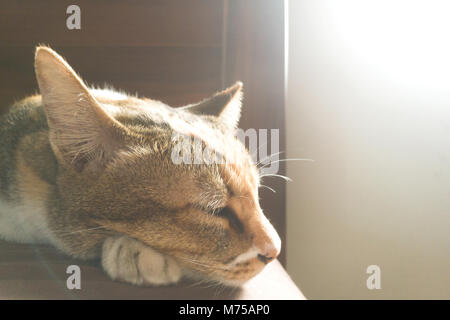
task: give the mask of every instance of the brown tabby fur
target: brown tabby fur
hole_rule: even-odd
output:
[[[95,90],[88,89],[65,61],[49,48],[39,47],[36,52],[36,71],[41,94],[18,101],[0,122],[0,203],[0,218],[3,204],[17,208],[28,205],[43,211],[49,242],[71,256],[81,258],[95,258],[100,256],[104,239],[126,235],[175,260],[182,268],[206,278],[228,283],[241,283],[258,273],[268,261],[279,254],[279,238],[260,209],[258,195],[259,177],[257,168],[246,150],[233,134],[240,115],[241,83],[237,84],[198,104],[180,108],[172,108],[158,101],[122,95],[112,98]],[[174,164],[171,157],[175,142],[172,138],[174,132],[200,139],[202,144],[223,155],[227,161],[220,164]],[[232,260],[255,247],[259,254],[231,265]],[[231,214],[220,216],[221,208],[230,207]],[[25,234],[23,242],[41,241]]]

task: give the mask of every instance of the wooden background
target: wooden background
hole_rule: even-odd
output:
[[[5,112],[12,102],[38,91],[33,68],[34,47],[38,44],[47,44],[66,58],[75,70],[91,85],[111,84],[114,88],[160,100],[174,107],[196,102],[240,79],[244,84],[244,105],[240,128],[280,129],[280,152],[285,149],[284,99],[284,1],[266,0],[102,0],[93,1],[0,0],[0,113]],[[285,246],[285,188],[284,183],[270,178],[265,182],[278,192],[272,193],[266,189],[261,189],[261,199],[263,209],[278,231]],[[81,30],[67,30],[66,25],[66,7],[75,3],[81,7]],[[280,163],[280,174],[285,174],[284,164]],[[279,259],[285,263],[285,249]]]

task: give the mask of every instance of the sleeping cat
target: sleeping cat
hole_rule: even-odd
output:
[[[101,258],[103,268],[111,278],[139,285],[163,285],[177,282],[183,277],[192,277],[234,286],[239,285],[254,276],[280,253],[280,238],[260,208],[258,197],[259,176],[257,168],[245,148],[234,135],[240,116],[242,87],[239,83],[199,103],[180,108],[172,108],[158,101],[130,96],[110,90],[89,89],[63,58],[48,47],[38,47],[35,56],[35,70],[41,94],[29,97],[15,104],[0,121],[0,238],[17,242],[50,244],[72,257],[87,259]],[[222,156],[226,161],[200,164],[176,163],[172,159],[175,143],[174,134],[192,137]]]

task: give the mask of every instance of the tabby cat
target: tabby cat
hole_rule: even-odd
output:
[[[163,285],[177,282],[184,277],[193,277],[233,286],[240,285],[261,271],[266,264],[276,258],[280,250],[280,238],[260,208],[258,196],[259,176],[257,168],[243,145],[234,135],[240,116],[242,87],[239,83],[199,103],[179,108],[172,108],[158,101],[128,95],[108,89],[89,89],[63,58],[49,48],[40,46],[35,51],[35,69],[40,93],[15,103],[7,114],[0,119],[0,237],[8,241],[51,244],[70,256],[83,259],[100,258],[104,269],[111,278],[139,285]],[[203,145],[221,154],[226,161],[207,164],[173,163],[174,133],[202,140]]]

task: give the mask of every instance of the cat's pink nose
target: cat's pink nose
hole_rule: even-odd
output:
[[[280,252],[281,248],[281,240],[278,235],[276,231],[265,216],[262,215],[257,223],[254,224],[254,235],[253,242],[254,246],[258,251],[258,257],[262,262],[267,263],[277,258]]]
[[[258,259],[265,263],[268,263],[273,260],[279,255],[280,251],[280,246],[277,247],[271,244],[267,246],[267,249],[258,254]]]

